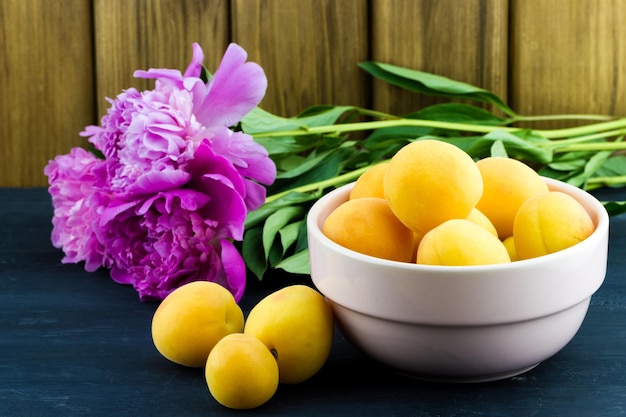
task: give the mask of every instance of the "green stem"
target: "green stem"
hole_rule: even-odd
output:
[[[511,132],[519,131],[525,129],[502,126],[483,125],[415,119],[399,118],[395,119],[320,126],[286,131],[259,133],[251,135],[255,137],[282,137],[332,133],[342,133],[403,126],[427,127],[478,133],[488,133],[498,130],[503,130]],[[549,139],[561,139],[548,146],[553,146],[555,152],[591,151],[601,151],[626,149],[626,143],[620,141],[592,143],[580,143],[596,139],[626,134],[626,118],[625,118],[576,127],[548,130],[534,130],[538,134]],[[268,204],[292,192],[308,193],[343,184],[356,179],[374,164],[372,164],[338,176],[317,182],[296,187],[267,197],[264,204]],[[597,183],[616,184],[626,183],[626,177],[598,177],[590,180],[591,184]],[[532,120],[554,120],[559,117],[564,118],[570,118],[568,115],[558,115],[554,116],[537,116]],[[379,117],[394,117],[387,114],[359,109],[364,114]],[[581,119],[579,115],[570,117]]]
[[[608,121],[615,120],[616,117],[607,115],[597,114],[558,114],[554,115],[549,115],[527,116],[518,115],[513,122],[522,122],[545,121],[572,120],[587,120],[604,121]]]
[[[626,149],[626,142],[602,142],[598,143],[585,143],[573,144],[561,147],[555,148],[553,152],[563,153],[567,152],[594,151],[621,150]]]
[[[402,119],[401,117],[390,114],[368,109],[362,108],[357,108],[358,113],[364,116],[368,116],[373,117],[380,119],[384,119],[393,120]]]
[[[548,130],[534,130],[539,134],[549,139],[555,139],[570,138],[578,136],[587,135],[626,128],[626,118],[621,118],[613,121],[603,122],[581,126],[571,128],[567,128]]]
[[[316,191],[320,191],[326,188],[343,184],[354,180],[375,164],[373,164],[351,171],[335,177],[313,183],[307,184],[275,194],[271,195],[267,197],[264,204],[268,204],[292,192],[306,193]]]
[[[626,134],[626,128],[622,129],[618,129],[609,131],[605,131],[589,135],[579,136],[567,139],[560,139],[549,144],[548,147],[562,147],[563,145],[567,145],[588,142],[597,139],[601,139],[610,137],[623,135]]]
[[[588,178],[587,183],[589,185],[595,184],[602,185],[615,185],[626,184],[626,176],[600,176],[596,177]]]
[[[461,123],[401,118],[399,119],[372,121],[320,126],[286,131],[258,133],[251,135],[255,137],[276,137],[299,136],[315,134],[342,133],[403,126],[424,127],[479,133],[489,133],[496,130],[503,130],[511,132],[525,130],[521,128]],[[606,131],[611,131],[626,128],[626,117],[621,119],[570,128],[566,128],[546,130],[534,130],[538,134],[549,139],[557,139],[570,138],[578,136],[596,134]]]
[[[305,129],[301,129],[285,131],[252,134],[253,137],[274,137],[297,136],[316,134],[337,133],[342,133],[369,130],[374,130],[383,128],[407,126],[420,127],[427,127],[481,133],[488,133],[497,129],[503,129],[511,131],[517,131],[521,129],[517,128],[512,128],[495,126],[477,125],[452,122],[445,122],[417,119],[402,119],[349,123],[312,127]]]

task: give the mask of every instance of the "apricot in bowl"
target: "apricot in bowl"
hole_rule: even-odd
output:
[[[427,265],[382,259],[353,251],[334,242],[322,233],[324,221],[334,209],[347,200],[353,184],[346,185],[329,193],[316,202],[309,212],[307,224],[312,282],[330,302],[340,330],[349,342],[373,359],[401,373],[428,380],[471,382],[498,380],[526,372],[560,351],[577,333],[586,315],[592,295],[599,289],[605,278],[607,261],[609,218],[604,206],[589,193],[559,181],[543,178],[549,189],[567,194],[581,204],[593,222],[594,230],[588,237],[568,248],[541,256],[499,264],[460,266]]]

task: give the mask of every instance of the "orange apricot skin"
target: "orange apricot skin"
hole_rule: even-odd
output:
[[[520,206],[528,199],[536,195],[548,192],[548,186],[537,172],[522,162],[514,159],[502,157],[489,157],[477,161],[476,165],[480,170],[483,181],[483,194],[475,207],[488,217],[498,232],[499,239],[504,240],[513,234],[513,223]]]
[[[328,216],[323,225],[322,232],[331,240],[340,245],[357,252],[379,258],[403,262],[411,262],[414,256],[415,248],[413,232],[401,223],[395,216],[384,199],[369,197],[345,201]]]
[[[384,178],[384,188],[385,196],[394,214],[408,227],[421,236],[436,226],[450,219],[467,217],[480,199],[483,187],[480,172],[469,155],[456,146],[437,140],[418,140],[403,147],[392,158]]]
[[[384,198],[383,178],[388,166],[388,162],[384,162],[373,166],[359,176],[350,192],[349,199],[368,197]]]
[[[434,228],[423,237],[418,248],[416,263],[421,264],[447,266],[464,266],[506,263],[510,262],[510,258],[506,249],[499,239],[483,227],[465,219],[451,219]]]
[[[559,191],[550,191],[527,200],[520,208],[515,218],[513,236],[516,252],[519,259],[529,259],[557,252],[572,246],[582,241],[592,234],[595,229],[593,221],[582,205],[572,197]]]

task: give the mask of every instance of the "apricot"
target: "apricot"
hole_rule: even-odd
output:
[[[484,265],[511,262],[508,253],[502,242],[495,236],[484,228],[466,219],[453,219],[445,222],[429,231],[422,239],[417,251],[417,264],[455,266]]]
[[[512,235],[502,241],[508,253],[511,260],[511,261],[515,261],[519,260],[515,247],[514,237]]]
[[[279,379],[282,384],[295,384],[305,381],[317,373],[327,361],[332,346],[334,326],[334,319],[331,307],[323,296],[316,290],[305,285],[296,284],[285,287],[266,296],[253,307],[246,320],[244,333],[258,338],[274,354],[279,370]]]
[[[203,367],[211,350],[220,339],[229,334],[242,331],[244,324],[244,315],[231,293],[225,288],[217,283],[205,281],[197,281],[183,285],[172,292],[163,300],[154,313],[151,325],[151,330],[153,342],[158,351],[166,358],[175,363],[190,367]]]
[[[479,209],[473,208],[469,215],[465,218],[468,220],[484,228],[498,238],[498,233],[495,227],[491,222],[487,216],[483,214]]]
[[[436,140],[418,140],[403,147],[391,159],[383,180],[385,196],[392,211],[401,222],[421,236],[436,226],[450,219],[465,219],[480,199],[483,188],[480,172],[471,157],[459,148],[448,143]]]
[[[225,336],[217,343],[207,358],[205,370],[205,379],[210,392],[217,402],[228,408],[237,409],[249,409],[259,407],[271,399],[277,390],[279,383],[279,370],[275,358],[266,346],[256,338],[250,335],[238,333]]]
[[[368,197],[384,198],[383,182],[383,178],[388,166],[388,162],[384,162],[373,166],[358,177],[350,193],[349,199]]]
[[[414,238],[413,232],[408,228],[394,215],[385,199],[365,197],[346,201],[332,211],[323,224],[322,231],[329,239],[340,245],[357,252],[375,257],[402,262],[411,262],[415,251]]]
[[[489,157],[475,162],[482,176],[483,186],[483,193],[475,207],[488,217],[498,232],[499,239],[503,240],[512,235],[514,219],[519,207],[528,199],[536,195],[548,192],[548,187],[536,171],[518,160],[502,157]]]
[[[595,228],[593,221],[583,206],[571,196],[558,191],[552,191],[530,198],[520,207],[514,221],[513,235],[516,251],[519,259],[527,259],[549,254],[568,248],[582,241],[592,234]]]

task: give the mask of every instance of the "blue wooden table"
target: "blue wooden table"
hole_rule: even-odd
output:
[[[52,247],[49,240],[52,209],[47,191],[42,189],[0,189],[0,416],[201,416],[238,414],[217,404],[207,390],[202,369],[188,369],[172,364],[160,356],[151,343],[150,322],[157,304],[140,302],[133,288],[114,283],[105,271],[87,274],[80,265],[61,265],[61,251]],[[248,413],[253,415],[456,416],[626,416],[626,214],[611,219],[608,273],[604,284],[594,296],[587,316],[578,334],[563,350],[531,371],[512,379],[480,384],[438,384],[422,382],[398,375],[362,356],[337,333],[329,360],[323,369],[309,381],[295,386],[281,386],[269,403]],[[246,312],[263,296],[287,282],[284,277],[268,277],[261,285],[252,279],[241,304]],[[598,198],[626,199],[626,192],[619,190],[600,194]]]

